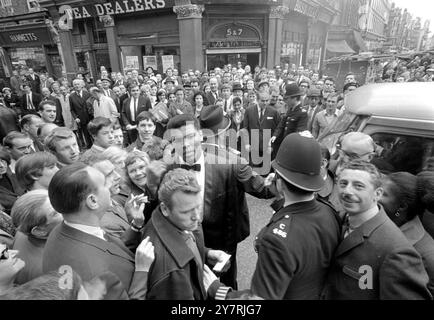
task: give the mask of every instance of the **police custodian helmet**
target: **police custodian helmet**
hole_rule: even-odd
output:
[[[283,179],[292,185],[302,190],[314,192],[318,191],[324,186],[324,181],[321,175],[321,149],[319,144],[308,131],[301,133],[293,133],[287,136],[282,142],[275,159],[272,163],[272,166],[282,179]]]

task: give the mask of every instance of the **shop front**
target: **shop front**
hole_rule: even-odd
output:
[[[244,65],[249,65],[253,68],[258,65],[260,65],[262,53],[262,45],[263,45],[261,33],[259,29],[255,25],[241,22],[229,22],[225,23],[220,23],[211,27],[207,39],[206,48],[206,68],[211,69],[228,64],[236,65],[240,61]]]
[[[38,23],[36,24],[27,24],[20,26],[2,27],[0,34],[0,46],[3,48],[5,59],[2,59],[3,68],[9,70],[26,68],[32,68],[37,72],[48,72],[51,76],[58,77],[62,76],[62,61],[57,46],[54,42],[50,31],[45,24]]]

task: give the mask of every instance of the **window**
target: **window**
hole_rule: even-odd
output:
[[[434,139],[420,137],[386,133],[376,133],[371,135],[378,147],[377,153],[380,156],[372,162],[383,172],[408,172],[415,175],[424,170],[428,163],[428,161],[434,161]]]

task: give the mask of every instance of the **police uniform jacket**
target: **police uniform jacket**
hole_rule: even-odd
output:
[[[332,267],[324,291],[323,298],[335,300],[399,300],[432,299],[427,288],[428,278],[421,257],[409,242],[401,231],[387,216],[382,207],[379,213],[349,234],[340,244],[336,251]]]
[[[282,117],[280,122],[275,131],[273,136],[279,138],[283,133],[282,139],[288,135],[295,132],[301,132],[307,130],[308,117],[307,112],[303,109],[301,103],[293,109],[288,109],[287,113]]]
[[[262,229],[257,238],[255,245],[258,256],[257,266],[252,279],[251,290],[253,294],[266,299],[279,300],[284,299],[307,300],[319,299],[335,250],[338,245],[340,236],[340,227],[333,208],[327,204],[316,200],[312,200],[286,206],[275,213],[266,227]]]

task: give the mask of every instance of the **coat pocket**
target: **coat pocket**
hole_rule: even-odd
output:
[[[356,280],[358,280],[363,276],[359,272],[350,267],[346,265],[342,267],[344,268],[342,269],[345,274]]]

